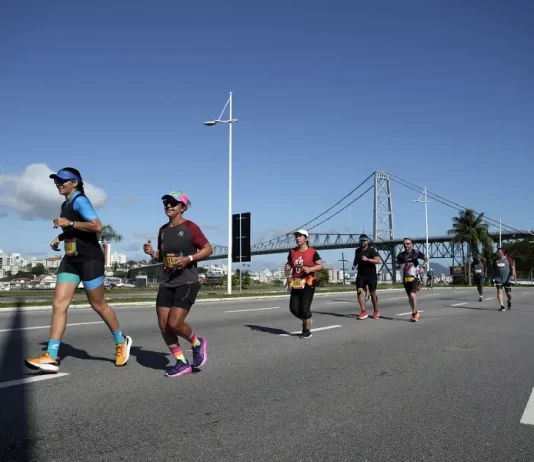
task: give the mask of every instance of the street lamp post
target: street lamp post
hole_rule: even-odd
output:
[[[232,129],[233,123],[239,120],[233,118],[233,112],[232,101],[233,93],[229,92],[229,98],[218,119],[204,122],[204,126],[213,126],[219,123],[227,123],[229,126],[229,154],[228,187],[228,256],[227,292],[230,296],[232,292],[232,238],[233,234],[232,223]],[[224,120],[221,119],[227,106],[229,107],[229,120]]]
[[[417,200],[412,200],[409,202],[414,203],[424,203],[425,207],[425,217],[426,239],[426,249],[425,254],[427,258],[426,267],[427,273],[430,266],[429,243],[428,220],[428,212],[427,205],[429,202],[427,199],[427,189],[425,186],[422,196]],[[422,200],[423,196],[425,198]]]

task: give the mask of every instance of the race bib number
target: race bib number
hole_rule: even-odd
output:
[[[415,277],[413,276],[408,276],[404,278],[404,283],[409,283],[414,281],[415,279]]]
[[[66,256],[76,256],[77,254],[76,244],[76,240],[74,239],[66,239],[64,242]]]
[[[295,278],[291,280],[290,287],[294,289],[303,289],[305,285],[305,279]]]
[[[165,267],[168,268],[174,268],[176,267],[179,256],[175,254],[165,254],[164,257],[163,262]]]
[[[476,273],[479,274],[483,273],[482,272],[482,270],[480,269],[476,269]]]

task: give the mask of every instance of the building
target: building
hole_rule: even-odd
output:
[[[113,252],[110,256],[110,265],[118,264],[119,265],[125,265],[127,260],[125,254],[117,253],[119,252]]]
[[[45,261],[45,265],[43,265],[47,268],[59,268],[62,258],[61,256],[56,256],[55,257],[47,258]]]
[[[111,266],[111,244],[105,243],[101,243],[101,247],[104,254],[105,264],[106,268],[107,267]]]

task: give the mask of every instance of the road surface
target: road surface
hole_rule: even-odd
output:
[[[72,310],[60,355],[65,357],[59,375],[39,376],[23,367],[23,358],[40,352],[47,342],[50,312],[0,313],[0,342],[3,357],[0,362],[0,460],[71,461],[159,461],[175,459],[182,461],[331,461],[534,461],[534,398],[528,401],[534,386],[533,345],[534,319],[534,290],[515,288],[513,310],[499,313],[494,290],[486,290],[487,299],[479,304],[474,289],[420,291],[420,323],[409,323],[409,308],[403,291],[380,293],[382,319],[358,321],[354,293],[315,297],[313,338],[304,340],[286,333],[300,331],[300,325],[287,310],[287,299],[220,302],[194,305],[189,320],[197,334],[209,338],[208,364],[200,372],[183,377],[166,378],[163,373],[171,358],[160,337],[153,308],[118,308],[123,331],[133,337],[134,345],[128,366],[115,368],[112,336],[91,310]]]

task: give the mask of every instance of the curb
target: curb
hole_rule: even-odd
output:
[[[228,302],[244,300],[258,300],[282,298],[289,297],[289,292],[284,294],[276,295],[262,295],[246,297],[214,298],[197,300],[195,304],[212,303],[223,302],[228,301]],[[27,306],[19,308],[15,307],[10,307],[0,308],[0,313],[9,313],[18,311],[25,312],[50,311],[52,310],[52,306],[45,305],[43,306]],[[142,302],[126,302],[122,303],[119,301],[112,303],[113,308],[128,307],[141,307],[154,306],[155,302],[155,296],[154,301]],[[315,297],[337,295],[355,294],[355,290],[346,290],[348,291],[326,292],[315,293]],[[85,309],[92,308],[89,303],[83,304],[71,305],[68,310]],[[395,288],[391,289],[380,289],[376,292],[385,292],[404,291],[404,288]],[[438,290],[456,290],[456,287],[443,287]],[[463,289],[464,287],[459,287],[459,289]]]

